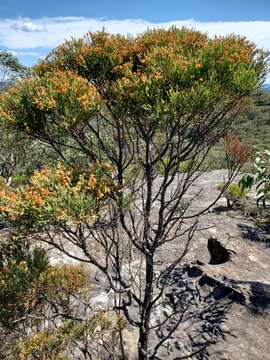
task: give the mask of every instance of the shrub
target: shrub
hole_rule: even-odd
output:
[[[265,150],[256,153],[256,157],[253,165],[256,171],[255,176],[251,176],[247,174],[243,175],[239,183],[242,187],[247,188],[251,188],[254,183],[256,186],[256,193],[257,205],[259,206],[262,204],[265,209],[266,205],[266,201],[270,199],[270,151]]]
[[[70,297],[71,294],[79,293],[87,284],[87,278],[84,274],[81,266],[69,265],[53,266],[49,264],[48,258],[44,249],[37,247],[31,248],[28,243],[21,237],[13,234],[12,238],[1,243],[0,268],[0,281],[1,285],[0,292],[0,323],[7,328],[13,328],[17,326],[17,322],[31,314],[40,313],[41,308],[46,304],[54,304],[55,308],[61,308],[63,312],[69,313]]]
[[[257,152],[257,156],[254,163],[256,170],[256,174],[255,179],[256,187],[257,203],[258,205],[262,204],[264,208],[266,205],[266,201],[270,199],[270,151],[268,150],[263,150],[265,151]]]
[[[231,174],[235,173],[235,169],[239,169],[240,170],[246,162],[250,159],[251,155],[251,149],[248,144],[244,144],[242,143],[237,135],[231,131],[226,135],[226,136],[224,140],[224,149],[226,157],[226,161],[228,172],[228,177],[231,178]]]
[[[42,360],[67,360],[71,358],[78,359],[78,348],[76,354],[76,349],[80,343],[89,343],[89,348],[82,346],[82,353],[92,359],[94,355],[96,359],[103,358],[102,353],[96,344],[108,341],[106,345],[106,357],[113,355],[117,341],[116,337],[121,330],[125,327],[125,323],[122,317],[111,315],[103,311],[99,311],[88,319],[82,322],[78,322],[71,320],[66,320],[57,328],[53,330],[47,329],[29,336],[22,342],[20,342],[15,350],[18,360],[31,360],[35,359]]]
[[[0,281],[1,285],[0,290],[0,322],[4,327],[11,328],[15,326],[17,320],[18,320],[27,314],[33,311],[35,306],[31,302],[31,307],[27,305],[30,299],[29,296],[37,283],[41,274],[48,270],[48,259],[44,249],[36,247],[30,250],[28,243],[19,236],[13,235],[9,241],[4,241],[1,243],[0,258]]]
[[[106,349],[113,353],[118,344],[118,335],[125,325],[123,318],[100,310],[91,309],[90,283],[82,265],[50,265],[45,250],[37,247],[32,248],[25,239],[14,234],[10,239],[1,242],[0,257],[0,330],[4,332],[6,341],[10,335],[10,341],[0,348],[0,357],[4,359],[29,360],[37,359],[52,360],[62,360],[71,359],[70,355],[86,351],[93,356],[102,350],[106,342]],[[81,348],[80,343],[85,343]],[[78,358],[74,355],[74,359]]]
[[[239,205],[240,202],[247,197],[248,190],[242,186],[238,183],[231,183],[227,188],[223,193],[223,194],[227,201],[227,206],[230,207],[234,206]],[[220,190],[222,191],[224,187],[224,183],[218,185],[218,190]]]

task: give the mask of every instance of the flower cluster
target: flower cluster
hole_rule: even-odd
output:
[[[255,44],[249,41],[245,37],[235,36],[228,36],[224,38],[217,37],[213,40],[212,44],[215,49],[219,49],[220,55],[219,63],[230,61],[228,62],[235,63],[242,62],[246,64],[251,64],[253,57],[255,49],[256,49]]]
[[[100,102],[100,97],[95,87],[85,79],[70,71],[65,72],[57,70],[53,73],[48,73],[42,77],[34,78],[18,82],[18,83],[1,97],[1,103],[0,114],[7,122],[18,125],[22,128],[29,132],[34,129],[42,129],[49,126],[52,122],[54,118],[61,128],[65,129],[87,119],[94,113],[98,111]]]
[[[53,170],[46,167],[39,171],[36,171],[32,177],[30,184],[18,188],[14,190],[8,188],[4,189],[0,192],[0,209],[1,217],[9,221],[30,227],[36,224],[45,224],[50,221],[55,220],[67,222],[93,222],[96,218],[101,210],[106,198],[116,189],[112,176],[112,170],[109,164],[98,165],[92,166],[86,173],[79,169],[70,170],[58,163],[57,168]]]
[[[88,128],[80,125],[91,122],[94,114],[98,114],[101,108],[107,107],[116,117],[125,114],[127,121],[144,117],[148,119],[157,119],[160,124],[168,118],[168,113],[172,113],[176,119],[188,113],[194,113],[206,109],[211,105],[226,106],[234,100],[249,96],[256,88],[264,70],[266,54],[259,55],[258,49],[245,39],[233,35],[211,39],[207,35],[193,30],[173,27],[167,30],[162,29],[150,30],[133,38],[119,35],[112,35],[103,31],[95,33],[89,33],[77,40],[67,41],[56,49],[42,62],[35,69],[36,78],[21,81],[3,97],[0,109],[3,118],[32,135],[50,142],[54,135],[65,134],[74,127],[79,128],[82,134]],[[74,137],[73,131],[70,137]]]
[[[208,40],[206,35],[197,31],[191,30],[184,28],[180,29],[176,27],[172,27],[167,30],[159,29],[151,30],[139,36],[137,40],[143,49],[149,50],[154,48],[161,47],[178,48],[180,53],[183,55],[191,55],[194,51],[198,51],[207,45]]]

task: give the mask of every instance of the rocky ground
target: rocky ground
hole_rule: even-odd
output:
[[[218,342],[208,345],[205,354],[197,354],[193,358],[202,359],[206,358],[214,360],[270,360],[270,247],[268,247],[269,234],[257,229],[252,220],[241,211],[233,210],[227,211],[225,198],[221,198],[208,212],[201,217],[197,231],[190,246],[190,250],[185,259],[185,264],[192,264],[193,272],[186,273],[184,277],[195,288],[205,296],[218,299],[229,297],[232,301],[230,308],[226,310],[218,331],[220,336]],[[223,170],[219,170],[203,175],[194,186],[194,192],[203,189],[196,200],[195,207],[201,208],[212,201],[218,193],[216,185],[221,182],[225,174]],[[234,251],[231,261],[218,265],[209,265],[209,253],[207,249],[207,241],[210,236],[217,238],[225,247]],[[172,243],[160,252],[160,256],[163,262],[169,262],[174,256],[180,244]],[[176,350],[174,349],[172,358],[169,354],[165,356],[174,359]],[[199,334],[200,341],[202,341],[203,334]],[[255,194],[251,194],[251,202],[252,198]]]
[[[179,326],[178,330],[159,354],[159,359],[182,359],[184,355],[194,352],[193,359],[230,360],[270,360],[270,245],[269,234],[256,228],[251,218],[239,210],[227,210],[225,198],[220,198],[217,203],[206,212],[200,219],[197,230],[189,247],[189,251],[181,265],[175,269],[170,278],[170,282],[165,293],[165,306],[157,308],[153,317],[153,323],[157,322],[163,311],[169,312],[178,307],[184,298],[189,305],[189,314],[197,314],[192,318]],[[211,203],[218,194],[217,185],[221,182],[226,174],[224,170],[217,170],[203,175],[193,186],[186,200],[195,193],[199,193],[193,205],[193,210],[199,210]],[[233,251],[231,260],[219,265],[210,265],[207,247],[207,242],[210,236],[215,237],[227,248]],[[157,258],[161,266],[171,263],[178,255],[184,246],[180,238],[175,241],[167,244],[159,251]],[[136,359],[136,344],[137,332],[132,328],[127,328],[124,332],[125,346],[129,354],[129,359]],[[110,307],[113,296],[103,290],[96,292],[93,298],[93,304],[102,308]],[[71,259],[51,250],[51,261],[55,263],[71,262]],[[152,341],[163,334],[157,333],[153,337]],[[132,264],[136,272],[137,261]],[[254,202],[254,194],[251,194],[251,203]],[[201,348],[205,351],[198,352]]]
[[[240,210],[227,210],[225,198],[220,198],[217,203],[206,212],[200,219],[198,227],[181,267],[177,268],[172,275],[170,284],[166,290],[166,309],[158,307],[153,317],[154,322],[158,320],[162,312],[174,307],[185,297],[185,301],[190,303],[189,313],[197,314],[195,318],[180,325],[178,330],[159,354],[160,359],[180,359],[194,351],[193,359],[230,360],[270,360],[270,247],[268,247],[269,234],[262,232],[255,226],[253,221]],[[218,194],[217,185],[221,183],[226,175],[225,170],[217,170],[203,175],[195,182],[186,199],[192,198],[197,193],[196,201],[192,204],[192,211],[202,209],[212,202]],[[209,265],[209,253],[207,249],[207,242],[210,236],[216,237],[226,248],[233,250],[232,258],[228,262],[218,265]],[[172,262],[184,248],[180,238],[175,241],[167,244],[159,251],[157,258],[162,267]],[[136,347],[137,331],[132,328],[127,328],[124,333],[125,345],[129,355],[128,359],[136,359]],[[95,295],[92,303],[101,308],[110,307],[112,295],[101,289]],[[70,259],[54,251],[51,256],[53,262],[70,262]],[[136,272],[137,261],[132,264]],[[255,203],[253,192],[250,201]],[[203,348],[203,352],[196,352]]]

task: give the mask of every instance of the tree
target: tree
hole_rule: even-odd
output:
[[[16,129],[11,129],[8,125],[0,120],[0,176],[5,180],[6,184],[10,185],[12,180],[12,176],[17,169],[20,168],[25,167],[30,151],[33,142],[27,137],[23,133],[19,133]],[[16,81],[28,75],[29,70],[20,64],[16,57],[10,53],[2,50],[0,53],[0,93],[11,87]]]
[[[208,204],[197,212],[191,205],[197,194],[192,194],[191,186],[206,170],[204,162],[210,149],[229,129],[236,115],[243,112],[250,95],[262,82],[267,69],[268,56],[245,39],[235,36],[210,39],[201,32],[174,28],[167,30],[148,31],[134,38],[108,34],[104,32],[90,33],[81,39],[67,42],[60,46],[35,68],[35,77],[18,83],[3,96],[1,114],[5,121],[35,138],[50,145],[61,155],[63,147],[71,149],[77,154],[81,153],[87,158],[89,170],[86,178],[82,169],[77,174],[60,177],[53,183],[50,174],[43,174],[42,186],[43,194],[34,179],[30,185],[36,206],[24,206],[17,212],[12,208],[11,199],[17,199],[20,204],[29,204],[29,187],[25,187],[12,194],[2,194],[2,215],[13,225],[32,236],[50,244],[76,260],[93,264],[103,273],[115,295],[115,310],[122,311],[129,323],[139,329],[138,356],[140,360],[158,358],[159,351],[180,324],[192,315],[187,313],[188,305],[183,302],[176,310],[162,315],[158,323],[153,323],[153,314],[157,306],[164,304],[164,293],[171,274],[184,258],[197,226],[199,217],[214,204]],[[59,180],[62,185],[65,180],[68,189],[75,187],[78,197],[65,201],[65,217],[51,207],[52,198],[47,196],[52,186],[57,192]],[[112,185],[101,193],[93,192],[89,195],[95,200],[92,215],[89,219],[89,208],[82,205],[88,190],[85,184],[87,177],[92,186],[102,182],[102,177]],[[175,242],[178,251],[168,264],[157,265],[160,249],[170,242]],[[236,167],[231,173],[223,192],[234,178],[240,167]],[[132,271],[133,259],[139,259],[140,268]],[[162,336],[151,338],[156,329],[161,329]],[[132,303],[136,304],[135,313],[130,311]],[[69,251],[68,243],[73,246],[73,251]],[[104,162],[108,168],[104,174]],[[185,172],[180,171],[185,163]],[[95,255],[98,248],[99,258]]]
[[[14,81],[23,76],[27,74],[27,69],[21,65],[15,56],[8,52],[3,50],[1,51],[0,49],[0,91],[7,87],[8,87],[14,83]]]

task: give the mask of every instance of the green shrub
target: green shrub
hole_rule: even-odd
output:
[[[228,187],[224,192],[223,194],[227,201],[227,206],[230,207],[237,205],[244,199],[247,197],[248,189],[242,186],[238,183],[233,183],[228,186]],[[224,187],[224,183],[222,183],[217,186],[218,190],[222,191]]]
[[[266,201],[270,199],[270,151],[268,150],[263,150],[265,151],[257,152],[257,156],[254,162],[254,165],[256,169],[256,176],[255,180],[256,184],[256,191],[257,203],[258,205],[262,204],[264,208],[265,206],[266,208]]]
[[[14,236],[9,240],[1,242],[0,253],[0,281],[1,285],[0,290],[0,321],[1,325],[8,328],[12,328],[17,319],[24,316],[30,310],[27,305],[26,307],[27,297],[31,295],[29,291],[37,281],[41,273],[43,273],[48,267],[48,259],[44,250],[37,247],[31,250],[25,240],[18,236]]]

